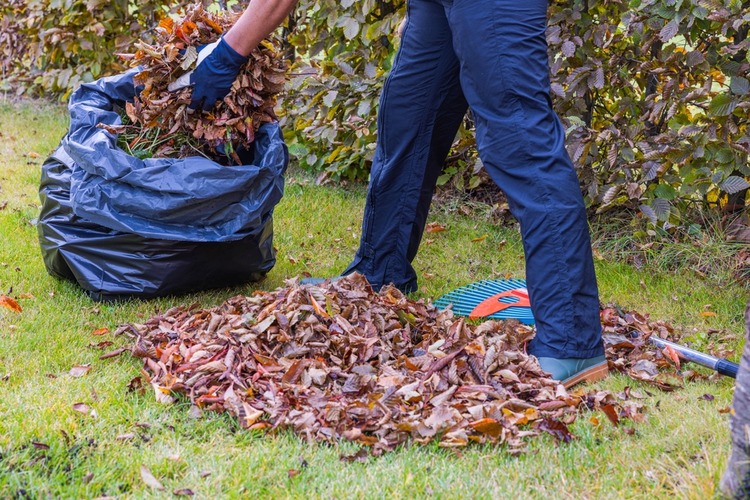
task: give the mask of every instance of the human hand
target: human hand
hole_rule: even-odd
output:
[[[197,68],[190,75],[190,85],[194,85],[191,102],[189,106],[190,109],[211,109],[217,100],[223,99],[229,92],[238,73],[247,60],[247,56],[237,53],[222,37],[219,41],[208,45],[199,51]],[[201,55],[206,52],[208,54],[201,59]]]

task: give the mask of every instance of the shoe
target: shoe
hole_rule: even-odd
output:
[[[562,359],[547,357],[541,357],[537,358],[542,369],[550,374],[553,379],[561,381],[566,389],[582,382],[592,382],[600,380],[604,378],[608,375],[608,364],[604,355],[591,358],[574,358]]]

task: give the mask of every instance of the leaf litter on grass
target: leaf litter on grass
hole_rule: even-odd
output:
[[[407,443],[427,444],[436,440],[442,447],[459,447],[474,443],[504,444],[509,454],[523,453],[528,439],[546,433],[565,443],[574,438],[570,426],[584,410],[600,410],[616,426],[625,418],[639,423],[646,417],[641,394],[628,388],[620,392],[577,388],[567,390],[543,371],[535,358],[524,350],[535,329],[514,320],[489,321],[476,325],[421,300],[410,300],[392,286],[375,293],[362,275],[353,275],[317,286],[301,285],[295,278],[273,292],[257,291],[250,296],[235,296],[217,307],[179,306],[151,318],[143,324],[125,324],[117,330],[135,338],[131,354],[144,360],[144,372],[158,400],[168,404],[184,396],[198,409],[231,413],[244,429],[290,429],[307,440],[322,442],[343,439],[367,445],[375,455]],[[647,337],[653,334],[677,340],[671,325],[610,306],[602,309],[603,336],[610,368],[667,391],[682,386],[682,375],[667,354],[651,347]]]

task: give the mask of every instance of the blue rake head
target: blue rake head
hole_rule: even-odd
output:
[[[534,318],[530,307],[525,280],[516,279],[508,280],[484,280],[470,284],[447,293],[432,303],[437,307],[445,310],[450,304],[456,315],[469,317],[471,319],[516,319],[525,324],[534,324]]]

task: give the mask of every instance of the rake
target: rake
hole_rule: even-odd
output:
[[[470,319],[516,319],[525,324],[534,324],[534,318],[530,306],[525,280],[519,279],[509,279],[507,280],[485,280],[472,283],[451,291],[442,296],[432,303],[438,308],[444,309],[450,306],[456,315],[468,317]],[[698,364],[716,371],[723,375],[736,378],[739,365],[722,358],[717,358],[668,341],[653,335],[649,338],[652,344],[660,349],[670,348],[674,350],[681,359]]]
[[[444,309],[451,305],[455,315],[466,316],[472,319],[516,319],[526,324],[534,324],[534,319],[531,311],[525,279],[504,279],[502,280],[484,280],[472,283],[451,291],[436,300],[433,304],[440,309]]]

